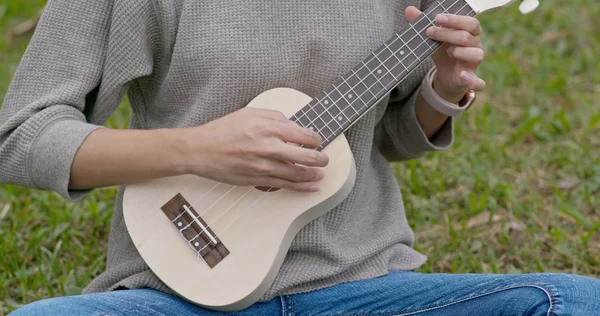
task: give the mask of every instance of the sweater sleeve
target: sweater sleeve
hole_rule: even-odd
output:
[[[71,200],[81,199],[88,191],[68,190],[72,162],[78,149],[90,133],[99,128],[115,109],[124,95],[128,77],[122,74],[111,75],[120,79],[115,81],[106,73],[108,68],[120,66],[106,58],[111,46],[116,47],[124,43],[110,43],[112,0],[82,1],[50,0],[47,5],[34,35],[12,81],[0,112],[0,182],[54,191]],[[110,102],[99,103],[99,94],[112,95]],[[110,53],[124,62],[123,54]]]
[[[434,65],[429,58],[424,64],[418,67],[415,71],[415,75],[412,80],[417,82],[416,87],[407,98],[397,100],[392,96],[387,106],[382,118],[376,127],[375,134],[375,141],[377,146],[383,155],[390,161],[401,161],[413,159],[421,157],[431,151],[445,150],[451,146],[454,138],[454,125],[453,118],[448,118],[438,131],[435,136],[429,139],[422,129],[420,124],[417,119],[415,108],[416,99],[420,89],[420,83],[426,72]],[[411,84],[411,82],[403,83],[401,84]]]

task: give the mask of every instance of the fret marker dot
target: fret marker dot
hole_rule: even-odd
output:
[[[404,55],[405,53],[402,49],[400,52],[401,55]]]
[[[325,105],[328,105],[329,103],[328,99],[327,101],[326,99],[324,102]]]
[[[178,224],[177,224],[180,228],[182,226],[182,222],[178,222]]]
[[[195,244],[194,244],[197,248],[199,246],[199,242],[195,242]]]
[[[340,115],[339,117],[338,115],[338,120],[341,121],[342,121],[343,117]]]
[[[352,94],[348,94],[348,98],[352,98],[354,96]]]
[[[382,72],[381,68],[380,70],[379,68],[377,71],[377,74],[381,74]]]

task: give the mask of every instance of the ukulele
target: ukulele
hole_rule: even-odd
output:
[[[359,119],[422,62],[440,47],[441,43],[428,38],[424,31],[433,25],[437,14],[444,13],[471,16],[510,5],[518,0],[439,0],[433,6],[369,55],[318,97],[314,99],[298,91],[287,88],[278,88],[266,91],[254,98],[247,106],[281,111],[295,123],[318,132],[322,137],[322,142],[317,149],[329,154],[330,162],[324,169],[326,176],[319,182],[320,192],[302,193],[283,189],[235,186],[192,175],[162,178],[126,186],[123,203],[124,219],[129,233],[138,251],[149,267],[168,287],[185,299],[205,308],[222,311],[234,311],[243,309],[255,303],[267,290],[275,278],[293,239],[302,227],[340,204],[351,191],[355,180],[355,166],[350,148],[343,132]],[[522,0],[520,9],[523,14],[531,12],[539,5],[538,0]]]

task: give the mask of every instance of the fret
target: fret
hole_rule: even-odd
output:
[[[418,62],[419,60],[419,56],[415,54],[414,49],[419,45],[421,41],[418,36],[417,32],[414,29],[410,28],[407,30],[402,34],[398,36],[403,45],[407,51],[407,56],[405,56],[405,58],[409,57],[410,53],[415,57]],[[411,64],[413,63],[406,65],[410,68]]]
[[[391,56],[388,60],[392,60],[397,61],[391,67],[391,61],[388,67],[390,68],[392,72],[399,74],[403,74],[401,70],[397,71],[395,69],[399,66],[403,66],[398,68],[405,68],[403,69],[407,71],[405,72],[409,72],[409,70],[404,64],[401,59],[403,59],[405,54],[403,50],[399,51],[396,55],[390,48],[386,42],[384,45],[392,54],[392,58]],[[387,62],[386,60],[386,64],[387,66]],[[399,55],[400,57],[397,56]]]
[[[293,121],[298,122],[299,122],[301,126],[306,127],[308,127],[310,124],[310,119],[305,115],[303,110],[301,109],[299,113],[301,114],[300,117]]]
[[[312,122],[318,117],[318,114],[314,111],[312,107],[308,107],[308,108],[304,110],[304,113],[311,123]]]
[[[462,3],[462,1],[458,1],[456,2],[452,2],[452,3],[449,7],[441,5],[447,9],[448,13],[457,14],[463,8],[468,7],[468,5],[465,6],[465,3]],[[443,2],[446,3],[447,3],[447,1]]]
[[[337,103],[339,104],[342,109],[342,111],[348,118],[352,119],[354,118],[354,114],[359,115],[359,113],[355,108],[351,106],[351,102],[346,99],[345,94],[347,94],[351,89],[350,85],[346,82],[346,79],[342,77],[343,83],[338,86],[334,86],[334,90],[341,95],[341,98],[339,98]],[[345,90],[340,91],[339,89],[343,87]]]
[[[345,115],[340,107],[341,103],[341,95],[337,90],[333,90],[330,95],[326,93],[326,94],[329,98],[337,101],[333,101],[333,106],[335,107],[336,113],[336,117],[340,122],[345,120],[346,121],[350,121],[350,118]],[[343,120],[339,118],[343,116]]]
[[[438,4],[444,11],[444,13],[456,12],[454,11],[449,11],[449,8],[447,8],[444,6],[445,0],[440,1],[438,0]],[[462,3],[459,2],[451,4],[451,7],[455,5],[462,5],[460,4]],[[458,10],[459,9],[455,10],[458,11]]]
[[[414,53],[413,49],[409,46],[408,42],[403,39],[399,34],[398,37],[398,41],[402,43],[404,48],[400,49],[400,53],[402,57],[400,58],[401,62],[406,69],[410,69],[413,64],[419,61],[418,56]],[[408,32],[401,36],[408,38]],[[408,41],[412,40],[412,36]],[[406,52],[403,55],[402,52]]]
[[[396,59],[391,57],[383,52],[387,52],[387,49],[385,49],[385,46],[381,46],[381,50],[382,52],[378,52],[373,54],[373,55],[377,60],[382,67],[376,71],[375,75],[380,83],[387,89],[389,85],[398,80],[386,65],[385,61],[389,59],[393,61]],[[380,53],[383,53],[383,54],[380,59]],[[384,58],[385,55],[387,58]]]
[[[367,69],[367,74],[363,76],[361,76],[364,84],[368,87],[368,91],[372,93],[373,95],[377,95],[381,92],[385,90],[385,86],[382,85],[379,81],[375,74]]]
[[[434,51],[434,49],[432,48],[422,40],[418,40],[420,41],[420,44],[414,49],[415,54],[417,54],[419,61],[423,60],[430,54],[427,54]]]
[[[330,96],[325,93],[324,92],[325,95],[318,102],[324,105],[326,113],[330,116],[336,119],[342,114],[340,109],[337,106],[335,100],[337,99],[332,99]],[[331,120],[324,116],[322,116],[325,121],[327,122]],[[339,121],[338,124],[339,126]]]
[[[438,14],[447,13],[449,12],[444,8],[444,6],[440,4],[442,2],[438,2],[438,5],[433,6],[433,7],[428,13],[426,16],[430,18],[429,19],[432,23],[433,25],[433,22]]]
[[[416,62],[417,64],[425,58],[421,57],[428,51],[428,47],[423,43],[423,39],[417,32],[413,30],[411,34],[411,39],[407,41],[404,40],[404,35],[403,37],[403,41],[406,42],[411,51],[416,57]],[[412,65],[412,63],[408,65],[409,69]]]
[[[422,36],[429,47],[433,50],[437,49],[437,48],[442,44],[432,39],[427,36],[426,32],[429,27],[435,26],[439,26],[435,21],[435,17],[440,13],[443,11],[436,12],[438,11],[434,9],[433,11],[423,15],[423,19],[419,20],[423,23],[424,23],[428,24],[426,25],[421,28],[422,32]],[[444,10],[441,8],[437,9],[440,10]],[[417,27],[416,25],[417,29],[420,29]]]
[[[416,22],[412,27],[416,32],[421,33],[425,33],[426,29],[430,27],[433,23],[432,18],[429,17],[429,14],[423,14],[422,17],[424,18],[418,18]],[[442,10],[442,7],[438,9]],[[435,16],[432,17],[435,18]]]
[[[351,103],[346,100],[343,96],[339,103],[343,113],[349,118],[349,122],[354,119],[360,117],[360,112],[358,112],[352,105],[351,107]],[[349,87],[350,86],[346,83],[346,79],[342,77],[343,80],[345,84]]]
[[[317,113],[318,117],[325,122],[327,122],[327,121],[323,116],[325,113],[325,106],[318,101],[318,98],[316,98],[311,102],[312,106],[312,110],[316,113]]]
[[[333,120],[334,116],[333,116],[328,112],[330,111],[325,110],[321,115],[321,119],[324,121],[326,126],[329,126],[330,122]]]
[[[361,110],[357,110],[362,113],[362,109],[369,104],[369,102],[375,95],[371,89],[373,80],[371,82],[372,75],[368,74],[368,75],[361,76],[353,70],[352,71],[353,75],[358,78],[359,82],[356,87],[365,87],[365,89],[353,89],[356,93],[354,97],[357,100],[352,103]],[[368,79],[368,83],[364,81]]]
[[[469,16],[473,16],[474,12],[472,8],[470,6],[466,5],[467,6],[463,6],[458,13],[460,15]]]
[[[326,126],[326,122],[319,116],[312,121],[311,126],[313,126],[315,131],[321,131]],[[323,136],[322,134],[321,136]]]
[[[400,61],[396,55],[391,51],[387,45],[388,44],[385,44],[381,47],[384,48],[378,55],[379,60],[381,60],[383,66],[387,71],[389,75],[385,77],[390,77],[394,81],[398,81],[399,78],[394,75],[393,69],[397,66]]]
[[[381,89],[375,94],[378,94],[383,91],[387,88],[387,86],[383,81],[382,83],[382,79],[384,79],[385,75],[389,73],[385,66],[379,58],[378,58],[376,52],[371,55],[373,56],[368,63],[371,74],[381,86]],[[374,91],[376,90],[372,89],[370,89]]]
[[[348,118],[353,118],[352,112],[359,114],[351,105],[351,101],[346,97],[352,90],[353,85],[347,82],[346,78],[341,77],[341,83],[337,85],[334,85],[334,90],[330,93],[338,93],[341,97],[337,98],[339,106]],[[351,113],[344,110],[348,108],[352,109]]]
[[[348,101],[350,107],[353,107],[357,113],[361,113],[361,106],[356,103],[354,96],[362,94],[367,88],[355,74],[354,72],[351,72],[349,76],[345,77],[346,82],[351,88],[348,93],[344,94],[344,98]]]
[[[403,56],[407,54],[408,53],[406,45],[400,38],[400,34],[396,34],[396,35],[385,43],[387,47],[394,55],[398,55]]]
[[[414,30],[417,35],[412,39],[415,40],[420,40],[420,42],[421,43],[417,44],[417,47],[424,45],[425,45],[430,48],[432,47],[427,42],[428,37],[425,33],[427,28],[423,28],[417,29],[412,25],[409,26]],[[424,14],[423,13],[423,18],[419,19],[418,21],[420,22],[427,21],[425,18],[428,15]],[[429,24],[428,22],[426,23]]]
[[[327,124],[323,124],[325,125],[320,129],[319,130],[320,135],[323,137],[323,140],[329,142],[330,139],[332,135],[334,135],[333,129],[332,131]]]
[[[475,11],[463,0],[440,0],[413,21],[403,32],[397,34],[383,44],[349,72],[342,76],[327,90],[322,93],[292,117],[300,125],[311,128],[319,133],[323,138],[323,143],[316,149],[321,150],[373,106],[376,102],[394,87],[416,67],[436,50],[442,44],[429,38],[426,34],[426,30],[430,27],[436,25],[435,18],[439,13],[449,13],[473,16]]]
[[[348,84],[343,76],[341,76],[338,80],[337,79],[333,85],[333,87],[342,95],[348,92],[352,87],[348,85]]]
[[[342,96],[338,89],[334,89],[327,92],[326,93],[327,97],[332,100],[335,105],[341,98],[342,100]]]

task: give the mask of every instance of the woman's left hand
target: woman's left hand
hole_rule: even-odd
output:
[[[464,96],[468,89],[479,91],[485,89],[486,82],[475,75],[475,71],[484,59],[484,53],[481,39],[482,29],[478,20],[473,17],[445,14],[441,14],[436,17],[435,22],[442,27],[430,27],[427,31],[427,35],[432,39],[444,43],[433,55],[432,58],[437,67],[437,74],[433,81],[435,91],[443,98],[449,102],[458,103]],[[422,12],[416,8],[411,6],[406,9],[406,18],[411,21],[418,17]]]

